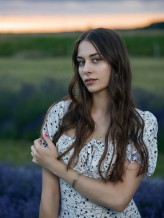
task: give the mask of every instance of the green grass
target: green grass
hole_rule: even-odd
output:
[[[155,176],[160,176],[164,177],[164,154],[159,154],[158,157],[157,163],[157,167],[154,174],[152,175]]]
[[[1,138],[0,143],[0,162],[8,162],[19,165],[24,164],[30,163],[31,161],[31,148],[32,142],[30,142],[23,140],[2,140]]]
[[[22,83],[24,82],[32,84],[38,84],[42,82],[47,78],[55,78],[65,80],[67,84],[72,75],[72,69],[71,58],[65,57],[67,58],[55,58],[33,59],[27,59],[5,58],[0,58],[0,84],[1,88],[4,87],[4,89],[11,89],[12,91],[16,91],[20,88]],[[136,87],[142,88],[153,91],[159,91],[163,90],[164,72],[163,74],[164,66],[164,59],[142,58],[131,58],[131,62],[133,75],[133,86]]]
[[[45,59],[47,58],[41,59],[22,59],[4,58],[0,58],[0,78],[2,78],[0,82],[1,88],[4,87],[4,89],[9,89],[13,91],[18,91],[21,86],[22,82],[33,84],[38,84],[44,81],[44,79],[48,78],[52,78],[63,79],[67,81],[70,79],[72,72],[71,62],[71,58],[53,58]]]
[[[134,58],[136,59],[131,59],[131,63],[133,75],[133,86],[136,87],[143,88],[149,90],[158,92],[159,90],[160,92],[163,90],[164,72],[163,74],[164,68],[164,59],[160,59],[142,58]]]
[[[31,157],[31,146],[33,143],[34,142],[30,142],[21,140],[0,140],[0,162],[9,162],[14,164],[15,165],[22,165],[24,164],[31,163],[32,158]],[[164,154],[159,154],[158,158],[157,167],[153,176],[157,176],[164,177]]]

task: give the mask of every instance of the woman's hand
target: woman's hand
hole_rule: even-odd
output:
[[[59,160],[57,159],[58,155],[58,153],[55,146],[47,134],[45,134],[44,137],[45,142],[48,144],[48,147],[44,147],[41,145],[42,141],[42,139],[41,138],[37,139],[34,141],[34,145],[31,146],[31,154],[33,158],[32,161],[33,162],[50,171],[56,175],[58,176],[58,172],[60,171],[61,163],[63,166],[63,163]]]

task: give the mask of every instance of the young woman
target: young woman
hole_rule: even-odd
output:
[[[134,107],[131,95],[131,72],[127,50],[122,40],[118,34],[110,29],[99,28],[83,33],[77,41],[74,48],[73,57],[74,74],[69,87],[69,98],[65,99],[54,105],[48,110],[42,130],[42,138],[36,139],[32,148],[33,162],[39,165],[43,168],[42,175],[42,191],[40,209],[40,218],[54,218],[58,217],[58,211],[60,206],[60,218],[88,218],[92,217],[99,218],[111,217],[128,218],[128,217],[139,218],[140,214],[132,198],[134,195],[141,181],[145,175],[150,176],[155,170],[157,158],[157,121],[153,114],[147,111],[142,111]]]

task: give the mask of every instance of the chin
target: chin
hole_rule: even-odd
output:
[[[88,87],[87,90],[92,94],[96,94],[100,93],[98,94],[105,92],[105,93],[108,92],[106,87],[104,88]]]
[[[101,93],[102,90],[92,89],[88,89],[89,92],[93,94],[100,93]]]
[[[87,90],[91,93],[95,93],[101,91],[99,89],[93,88],[87,88]]]

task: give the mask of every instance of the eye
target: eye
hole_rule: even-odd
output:
[[[79,66],[83,66],[85,63],[85,61],[83,60],[77,60]]]
[[[92,59],[93,64],[94,63],[97,63],[101,61],[103,59],[101,58],[96,58]]]

